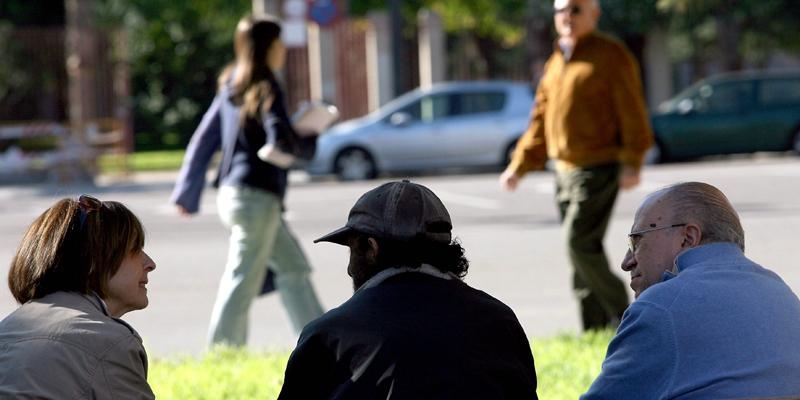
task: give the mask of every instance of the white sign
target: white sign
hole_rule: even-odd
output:
[[[286,47],[304,47],[307,43],[307,28],[305,20],[285,20],[282,25],[282,39]]]
[[[284,16],[284,20],[282,24],[282,39],[286,47],[303,47],[307,45],[307,27],[306,23],[307,5],[306,0],[286,0],[283,8]]]

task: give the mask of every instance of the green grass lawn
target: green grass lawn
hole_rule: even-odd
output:
[[[198,358],[156,359],[151,362],[149,381],[158,399],[163,400],[275,399],[280,390],[285,366],[289,353],[251,353],[244,350],[219,349]],[[609,341],[613,334],[610,330],[579,335],[564,335],[543,339],[534,339],[532,345],[538,377],[538,394],[541,399],[555,400],[566,399],[574,400],[585,391],[597,375]]]
[[[157,151],[135,152],[127,155],[127,161],[129,172],[162,171],[175,170],[179,169],[185,152],[186,151],[182,150],[165,150]],[[120,171],[123,165],[123,160],[120,155],[112,154],[105,154],[99,158],[98,163],[101,174],[115,173]]]

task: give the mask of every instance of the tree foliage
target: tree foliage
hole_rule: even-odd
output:
[[[238,20],[251,9],[251,0],[170,0],[103,0],[98,3],[97,13],[101,25],[112,26],[122,23],[130,34],[130,51],[137,149],[150,148],[179,147],[185,145],[196,126],[202,113],[210,103],[216,88],[216,75],[233,56],[232,43],[234,29]]]
[[[406,0],[401,2],[401,11],[408,23],[413,23],[419,10],[425,8],[432,10],[441,16],[447,32],[469,31],[478,36],[490,37],[505,45],[511,46],[519,43],[524,36],[525,27],[522,19],[525,15],[528,1],[524,0]],[[349,0],[349,14],[356,16],[362,16],[373,10],[386,10],[389,2],[384,0]]]
[[[716,59],[723,60],[722,69],[737,69],[747,64],[759,66],[776,50],[780,49],[792,52],[800,51],[800,42],[790,33],[797,30],[797,21],[800,21],[800,3],[795,0],[657,0],[657,8],[670,16],[670,32],[678,45],[672,47],[677,50],[684,48],[678,54],[688,59],[694,59],[697,64],[707,63]]]
[[[133,106],[138,149],[182,146],[188,139],[214,94],[216,75],[232,56],[232,34],[237,20],[251,9],[253,0],[94,0],[99,26],[109,30],[125,27],[129,38],[128,59],[132,76]],[[690,63],[701,76],[705,65],[715,64],[717,70],[762,65],[774,51],[800,52],[800,40],[796,40],[797,23],[800,19],[800,2],[796,0],[600,0],[603,12],[599,27],[625,40],[634,49],[655,26],[667,31],[670,43],[668,51],[675,63]],[[373,10],[387,10],[390,4],[398,4],[407,26],[406,33],[414,33],[418,10],[426,8],[440,15],[449,38],[469,42],[477,54],[476,59],[458,58],[458,64],[483,64],[483,78],[503,77],[502,72],[516,66],[524,69],[526,65],[549,54],[552,46],[552,0],[347,0],[349,16],[363,16]],[[64,20],[64,0],[0,0],[0,87],[0,99],[23,93],[24,87],[41,83],[22,66],[29,65],[23,57],[13,58],[19,52],[10,38],[12,29],[21,26],[50,26],[62,24]]]
[[[800,19],[800,3],[796,0],[600,0],[603,13],[599,27],[625,40],[635,53],[641,53],[645,36],[656,27],[663,29],[669,37],[670,47],[664,50],[670,53],[674,62],[689,62],[701,76],[708,65],[714,65],[717,70],[729,70],[763,65],[776,50],[800,52],[800,43],[791,32],[797,31],[797,23]],[[542,35],[549,32],[539,27],[531,27],[532,23],[546,21],[548,28],[552,25],[552,0],[499,0],[408,0],[402,2],[406,18],[410,20],[420,8],[425,7],[435,11],[441,15],[448,33],[461,35],[465,32],[481,45],[483,57],[502,57],[504,50],[522,42],[531,41],[531,30],[538,34],[539,46],[543,45]],[[351,13],[360,14],[385,7],[387,2],[376,0],[350,0]],[[497,51],[493,51],[486,41],[491,41]]]

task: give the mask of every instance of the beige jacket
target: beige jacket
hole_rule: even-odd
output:
[[[109,316],[104,305],[97,296],[66,292],[57,292],[22,305],[0,322],[0,399],[155,399],[154,395],[147,382],[147,358],[141,339],[134,329],[124,322]]]

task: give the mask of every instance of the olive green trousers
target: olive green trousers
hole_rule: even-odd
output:
[[[609,262],[604,249],[603,240],[619,189],[618,180],[620,169],[618,163],[556,172],[556,201],[559,211],[569,259],[573,268],[573,288],[580,306],[581,316],[584,330],[605,328],[609,326],[616,327],[629,303],[627,292],[622,281],[610,269]]]

